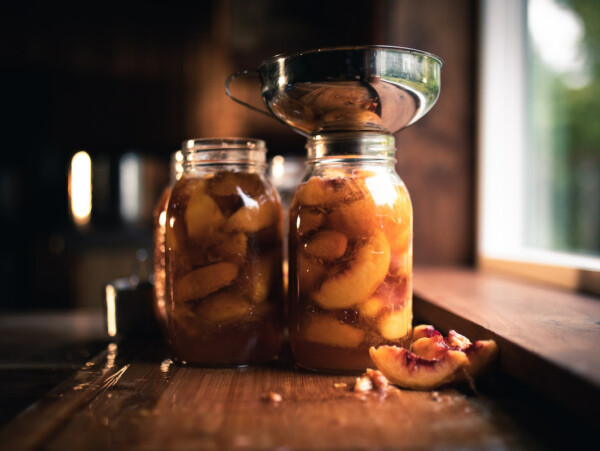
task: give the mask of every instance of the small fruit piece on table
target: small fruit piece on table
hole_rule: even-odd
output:
[[[415,326],[413,330],[413,342],[421,338],[426,337],[430,338],[431,337],[437,335],[441,336],[441,333],[435,329],[432,325],[420,324],[422,325]]]
[[[386,378],[395,385],[405,388],[420,390],[429,390],[434,389],[446,383],[454,381],[457,370],[465,365],[468,361],[466,354],[461,351],[448,350],[440,359],[431,360],[420,357],[404,348],[393,346],[370,347],[370,355],[377,367]]]
[[[498,347],[494,340],[478,340],[462,351],[466,354],[469,363],[465,367],[466,372],[471,376],[474,377],[480,374],[488,368],[495,359],[498,353]]]
[[[498,347],[494,340],[479,340],[473,343],[466,337],[458,333],[454,330],[450,330],[446,338],[439,332],[430,325],[420,325],[415,327],[413,334],[413,342],[411,347],[411,351],[420,357],[427,359],[439,359],[447,350],[461,351],[467,356],[468,361],[463,370],[469,375],[473,377],[478,375],[484,371],[494,360],[498,352]],[[465,375],[462,371],[457,376],[457,381],[465,379]]]

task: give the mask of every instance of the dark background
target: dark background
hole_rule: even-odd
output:
[[[146,165],[149,182],[143,187],[148,200],[154,202],[167,182],[168,158],[184,139],[213,136],[248,136],[266,139],[270,154],[303,155],[304,138],[275,121],[248,110],[230,100],[224,93],[224,80],[232,71],[257,68],[262,60],[275,54],[336,45],[381,44],[416,48],[436,54],[444,60],[441,96],[433,110],[416,124],[397,135],[397,169],[412,194],[415,215],[414,264],[472,264],[474,257],[474,120],[477,3],[467,0],[442,0],[312,1],[292,2],[273,0],[188,1],[164,1],[82,4],[66,7],[51,2],[4,5],[0,20],[0,56],[2,127],[0,186],[0,216],[3,244],[0,248],[0,309],[50,309],[100,305],[103,282],[128,275],[134,270],[136,249],[151,247],[151,223],[146,216],[134,224],[125,224],[118,213],[118,162],[125,153],[134,151]],[[70,159],[77,150],[85,150],[92,156],[94,196],[91,225],[83,230],[75,228],[69,213],[67,184]],[[238,96],[259,105],[258,83],[251,79],[232,86]]]

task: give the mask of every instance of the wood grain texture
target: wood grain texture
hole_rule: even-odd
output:
[[[150,345],[143,350],[127,344],[111,345],[97,358],[0,431],[0,449],[12,450],[35,449],[57,450],[72,449],[101,450],[109,449],[160,450],[205,449],[321,449],[450,448],[508,448],[533,443],[528,436],[485,399],[449,388],[435,393],[393,389],[384,396],[376,392],[357,394],[352,391],[354,377],[301,372],[282,362],[264,367],[225,369],[180,367],[171,362],[164,348]],[[263,399],[270,392],[280,393],[282,401],[276,404]]]
[[[503,371],[513,376],[544,396],[557,402],[588,422],[600,417],[600,353],[597,348],[600,343],[600,303],[597,298],[535,285],[465,269],[418,268],[415,272],[414,284],[416,316],[434,324],[443,332],[454,329],[473,339],[494,338],[500,347],[500,365]]]

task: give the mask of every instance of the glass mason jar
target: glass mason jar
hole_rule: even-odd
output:
[[[282,211],[279,197],[266,175],[266,149],[264,141],[244,138],[188,140],[184,152],[183,176],[173,188],[167,211],[166,233],[167,337],[177,360],[184,362],[205,365],[241,365],[267,362],[278,354],[283,338]]]
[[[394,138],[387,134],[349,132],[311,137],[308,142],[307,172],[296,192],[290,210],[290,226],[289,247],[290,273],[288,302],[290,343],[297,363],[305,369],[338,372],[357,372],[374,365],[369,356],[369,347],[387,344],[409,346],[412,333],[412,207],[407,189],[395,171]]]
[[[181,178],[183,171],[183,155],[180,149],[172,154],[170,164],[170,180],[169,184],[163,191],[157,203],[153,212],[153,271],[154,275],[153,296],[153,311],[158,326],[163,335],[166,335],[166,298],[165,275],[165,251],[166,229],[166,219],[168,203],[172,189],[176,182]]]

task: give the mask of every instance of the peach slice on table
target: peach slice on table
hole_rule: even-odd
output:
[[[463,350],[468,359],[468,365],[465,366],[466,371],[470,376],[474,377],[484,372],[489,367],[490,367],[497,357],[498,351],[498,347],[494,340],[478,340]]]
[[[313,257],[328,260],[338,259],[344,255],[346,251],[348,240],[344,234],[333,230],[324,230],[314,235],[304,246],[304,251],[309,255]]]
[[[467,374],[471,376],[476,376],[481,373],[492,364],[496,357],[498,352],[498,347],[494,340],[479,340],[473,343],[466,337],[451,329],[446,338],[431,325],[420,325],[415,327],[413,334],[413,342],[411,348],[412,352],[421,357],[428,359],[440,358],[443,354],[449,350],[454,350],[463,352],[467,356],[468,361],[464,367]],[[457,375],[457,380],[464,380],[464,374]]]
[[[430,338],[433,336],[441,336],[441,333],[434,328],[434,326],[425,324],[414,326],[413,331],[413,342],[421,338],[426,337]]]
[[[239,271],[238,266],[229,262],[221,262],[201,267],[191,271],[183,277],[174,281],[173,294],[174,302],[178,303],[200,299],[224,287],[229,285],[237,278]]]
[[[464,350],[468,348],[472,344],[470,340],[466,337],[458,333],[454,330],[450,330],[446,339],[446,342],[449,346],[459,348],[460,350]]]
[[[225,218],[222,213],[217,204],[205,191],[206,185],[205,181],[199,181],[190,196],[188,204],[185,213],[185,219],[188,237],[194,241],[199,241],[204,240],[220,228],[225,222]]]
[[[328,316],[315,316],[307,319],[306,323],[302,329],[302,336],[305,340],[332,346],[351,348],[355,348],[359,346],[363,339],[364,333],[361,329],[342,323],[336,319]]]
[[[451,348],[446,343],[442,334],[433,336],[420,338],[413,342],[410,349],[413,353],[423,358],[430,359],[438,359],[447,351]]]
[[[366,300],[384,280],[387,274],[390,262],[390,251],[388,242],[384,234],[380,231],[376,231],[357,252],[354,260],[347,269],[326,279],[312,297],[317,304],[326,309],[343,309],[352,307],[357,304]]]
[[[467,363],[467,356],[462,351],[448,351],[439,359],[427,359],[420,357],[404,348],[393,346],[381,346],[377,348],[371,347],[369,352],[371,357],[378,369],[390,382],[400,387],[418,390],[429,390],[437,388],[447,383],[454,381],[457,371]]]

